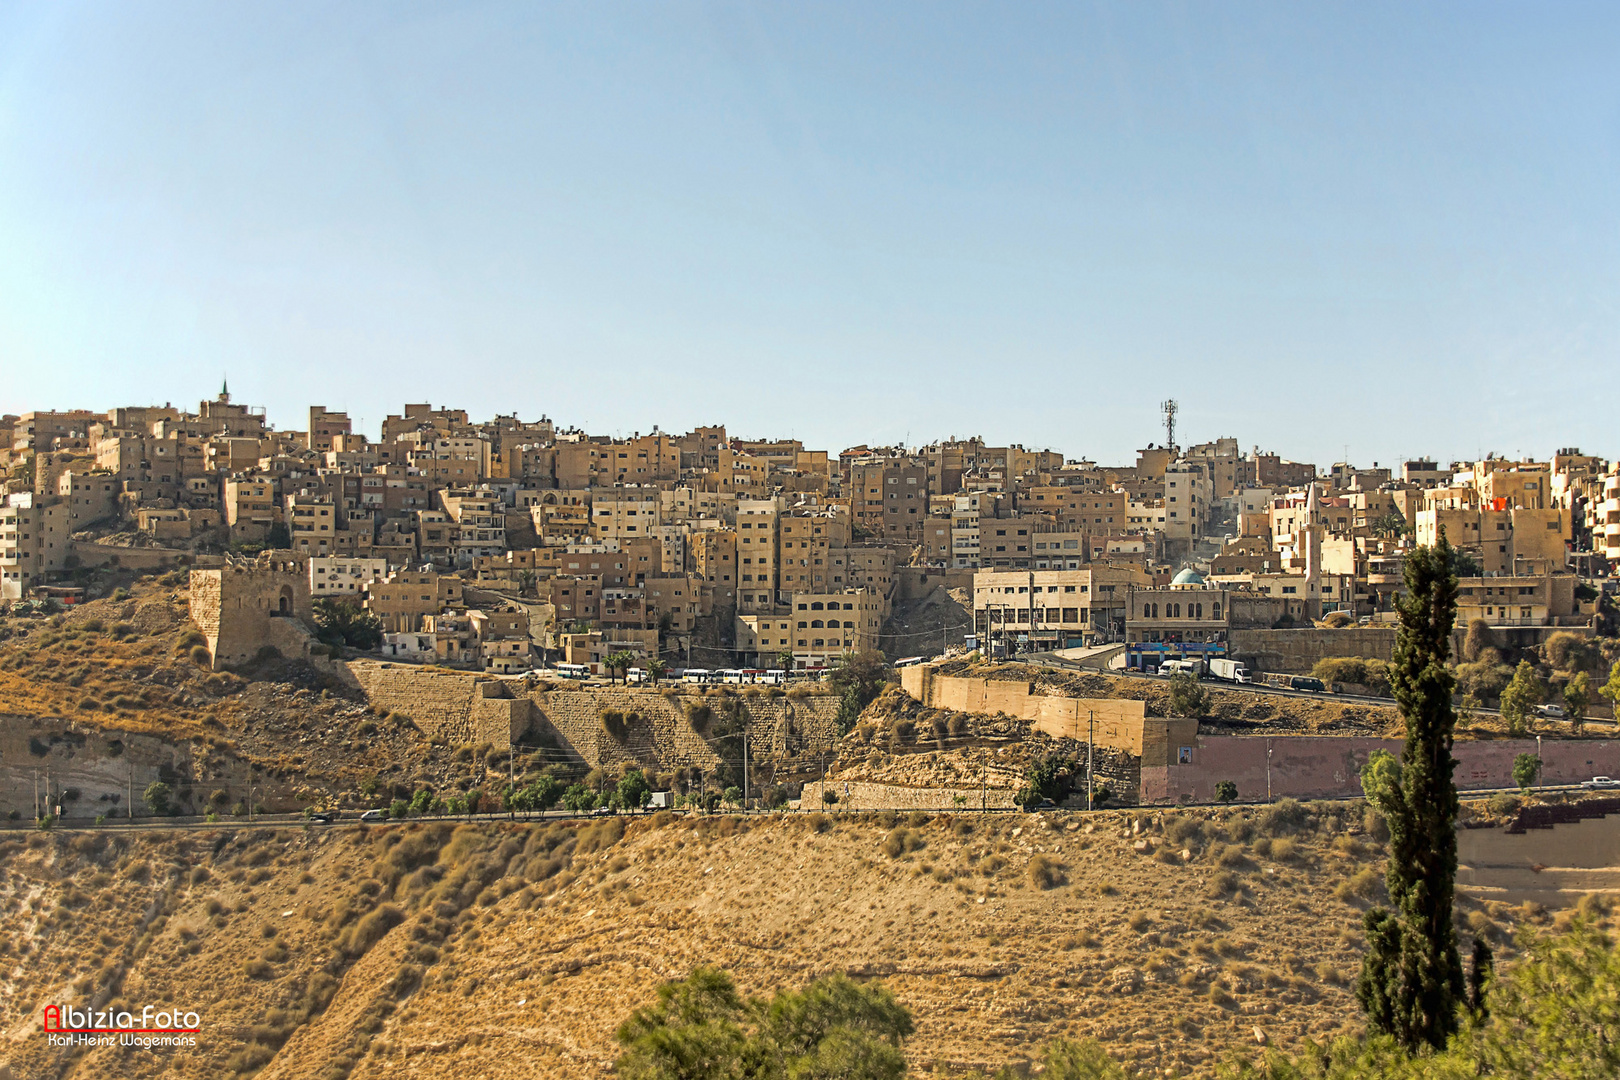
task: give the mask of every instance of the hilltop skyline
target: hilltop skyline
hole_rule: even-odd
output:
[[[1380,462],[1416,455],[1544,454],[1567,442],[1607,453],[1605,417],[1580,405],[1610,380],[1619,333],[1615,116],[1620,25],[1612,8],[1190,9],[1150,5],[873,12],[866,7],[545,11],[506,3],[447,13],[371,7],[141,8],[0,6],[0,348],[13,407],[67,407],[90,385],[110,401],[180,401],[227,373],[240,396],[283,416],[314,399],[374,424],[402,397],[434,397],[492,416],[520,400],[601,431],[690,426],[727,416],[825,446],[959,432],[1116,458],[1153,437],[1159,400],[1178,397],[1190,438],[1249,430],[1302,459]]]

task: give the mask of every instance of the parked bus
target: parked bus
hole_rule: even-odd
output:
[[[746,672],[741,669],[722,669],[716,673],[720,682],[728,684],[742,684],[748,681]]]
[[[628,685],[639,685],[647,683],[649,679],[648,673],[645,669],[637,667],[631,667],[626,670],[625,675],[625,683]]]
[[[684,682],[702,684],[720,681],[718,673],[705,669],[689,668],[684,671],[682,678]]]
[[[591,674],[588,666],[579,664],[558,664],[555,669],[557,675],[563,678],[584,680],[589,678]]]
[[[786,682],[787,673],[779,668],[759,672],[756,682],[763,684],[780,686]]]

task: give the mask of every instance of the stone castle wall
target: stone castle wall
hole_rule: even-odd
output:
[[[703,702],[716,712],[722,699],[649,688],[530,685],[524,677],[503,677],[373,661],[355,661],[342,665],[375,707],[405,713],[431,738],[453,744],[505,746],[534,743],[549,738],[587,767],[635,766],[665,771],[696,769],[707,775],[722,763],[710,744],[688,719],[689,704]],[[837,744],[837,699],[823,694],[800,698],[736,695],[746,715],[751,755],[754,759],[806,757],[832,751]],[[601,716],[606,709],[637,717],[628,723],[622,740],[608,731]]]
[[[289,645],[290,640],[272,624],[278,619],[289,618],[308,624],[312,621],[312,609],[307,577],[297,559],[289,554],[284,560],[268,556],[253,564],[191,571],[189,614],[204,635],[215,670],[250,661],[266,646],[279,648],[276,638]]]

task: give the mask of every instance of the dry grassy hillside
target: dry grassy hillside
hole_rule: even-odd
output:
[[[355,792],[364,778],[372,775],[407,792],[419,782],[442,787],[454,779],[465,787],[482,780],[482,763],[455,759],[455,748],[433,746],[407,717],[380,714],[368,708],[363,696],[306,665],[272,658],[238,672],[211,672],[200,634],[187,618],[183,577],[171,575],[137,581],[127,599],[101,599],[52,617],[0,617],[0,724],[25,725],[41,735],[70,728],[154,736],[178,745],[189,744],[200,771],[191,780],[202,797],[215,787],[239,784],[249,761],[260,771],[258,799],[295,806]]]
[[[1360,961],[1359,910],[1381,887],[1377,847],[1360,834],[1359,809],[1321,805],[1313,809],[1188,815],[946,815],[906,819],[822,814],[467,825],[443,822],[372,828],[28,836],[0,849],[0,915],[11,932],[0,947],[0,1004],[11,1021],[0,1050],[15,1077],[257,1075],[288,1078],[601,1075],[615,1056],[614,1026],[660,982],[705,963],[731,969],[748,992],[767,992],[834,970],[884,978],[918,1019],[907,1053],[919,1069],[1022,1061],[1054,1034],[1094,1035],[1142,1065],[1208,1075],[1216,1054],[1263,1036],[1285,1046],[1355,1026],[1358,1015],[1345,985]],[[96,1048],[75,1059],[45,1048],[37,1027],[42,1004],[67,999],[181,1005],[205,1016],[199,1048],[183,1056]],[[1465,911],[1475,927],[1496,935],[1534,910]]]

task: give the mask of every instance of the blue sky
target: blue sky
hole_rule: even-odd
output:
[[[553,419],[613,433],[721,422],[743,436],[795,435],[820,448],[976,433],[1115,462],[1159,436],[1157,402],[1177,397],[1184,443],[1228,434],[1302,460],[1392,463],[1399,455],[1545,454],[1564,444],[1619,456],[1613,407],[1620,374],[1620,9],[1613,5],[1035,4],[16,4],[0,0],[0,411],[196,400],[228,373],[235,398],[266,407],[278,427],[302,427],[307,403],[347,409],[372,431],[407,399]]]

